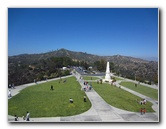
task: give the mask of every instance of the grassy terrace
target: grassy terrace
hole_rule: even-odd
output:
[[[90,76],[83,76],[83,79],[86,80],[96,80],[101,78]]]
[[[121,82],[120,85],[124,86],[130,89],[140,93],[149,97],[153,99],[158,100],[158,90],[151,88],[141,85],[137,85],[137,87],[135,87],[135,83],[131,82]]]
[[[117,77],[113,77],[116,78],[114,79],[118,81],[119,80],[124,80],[124,79]]]
[[[116,78],[114,79],[118,81],[119,80],[125,80],[123,79],[118,77],[114,77],[114,75],[113,78]],[[106,76],[101,77],[104,79],[105,77]]]
[[[130,93],[124,90],[114,86],[112,86],[109,84],[104,83],[102,84],[92,83],[93,85],[94,90],[109,104],[115,107],[125,110],[129,111],[138,112],[140,111],[140,108],[146,108],[147,112],[154,112],[154,110],[150,107],[152,107],[152,103],[148,102],[147,103],[146,105],[142,105],[138,103],[137,104],[137,99],[140,100],[141,100],[141,98]]]
[[[66,79],[68,80],[64,83],[61,81],[59,84],[59,80],[55,81],[48,82],[41,84],[35,85],[22,90],[21,92],[12,98],[8,101],[8,114],[11,115],[15,115],[15,114],[22,117],[24,113],[25,116],[28,110],[29,111],[32,118],[33,117],[48,117],[65,116],[69,116],[79,114],[84,112],[90,109],[91,105],[90,101],[84,102],[82,97],[86,94],[84,92],[80,90],[81,88],[79,84],[76,80],[75,77],[71,77]],[[74,101],[74,103],[69,103],[69,98],[72,98]],[[52,84],[54,86],[54,90],[52,91],[51,92],[50,88]]]

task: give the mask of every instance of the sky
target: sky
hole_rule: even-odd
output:
[[[73,51],[82,52],[99,55],[105,56],[120,55],[136,57],[158,57],[158,45],[159,47],[158,38],[158,8],[8,8],[8,56],[16,55],[21,54],[26,54],[43,53],[63,48]]]

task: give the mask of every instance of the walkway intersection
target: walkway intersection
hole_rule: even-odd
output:
[[[153,109],[157,112],[153,113],[147,113],[143,115],[142,115],[139,113],[135,112],[131,112],[119,109],[112,106],[106,103],[95,90],[92,89],[91,91],[85,92],[90,101],[92,105],[92,107],[87,111],[81,114],[72,116],[62,117],[52,117],[34,118],[30,118],[30,122],[159,122],[158,109],[158,105],[156,102],[149,98],[141,94],[134,91],[132,91],[126,88],[121,86],[122,88],[123,89],[128,91],[142,98],[146,98],[149,101],[153,103]],[[34,83],[30,83],[32,84],[27,84],[20,86],[19,86],[12,90],[12,95],[15,95],[19,93],[19,91],[26,87],[34,85]],[[84,87],[83,80],[82,82],[79,75],[76,75],[77,80],[83,88],[83,85]],[[15,122],[13,116],[8,115],[8,121],[11,122]],[[21,118],[20,117],[18,122],[26,122]],[[117,86],[119,86],[119,83],[117,83]],[[53,79],[51,80],[55,80],[57,79]],[[41,82],[39,83],[43,83],[45,82]],[[65,76],[68,77],[70,76]]]

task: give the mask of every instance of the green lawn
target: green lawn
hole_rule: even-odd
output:
[[[85,102],[84,103],[83,98],[85,94],[81,89],[80,84],[76,81],[75,77],[69,77],[71,78],[67,78],[67,82],[66,83],[60,82],[59,84],[59,80],[36,85],[27,88],[22,90],[21,92],[9,100],[8,101],[8,114],[11,115],[15,115],[22,116],[27,114],[25,113],[29,110],[31,117],[48,117],[65,116],[69,116],[79,114],[84,112],[90,109],[91,105],[90,101]],[[69,98],[72,98],[74,101],[74,103],[69,103]],[[50,89],[51,84],[52,85],[54,86],[54,90],[52,92]]]
[[[113,77],[116,78],[114,79],[118,81],[119,80],[124,80],[124,79],[117,77]]]
[[[101,78],[90,76],[83,76],[83,79],[86,80],[96,80]]]
[[[120,85],[124,86],[130,89],[140,93],[153,99],[158,100],[158,90],[151,88],[141,85],[137,85],[137,87],[135,87],[135,83],[131,82],[121,82]]]
[[[112,86],[109,84],[104,83],[102,84],[93,83],[93,87],[96,92],[98,92],[99,95],[109,104],[115,107],[125,110],[129,111],[138,112],[140,111],[140,108],[146,108],[147,112],[154,112],[154,110],[150,107],[152,107],[152,103],[148,102],[147,103],[146,105],[142,105],[138,103],[137,104],[137,99],[140,100],[141,100],[141,98],[130,93],[124,90],[114,86]]]
[[[116,79],[114,80],[118,80],[116,81],[121,80],[125,80],[118,77],[114,77],[114,76],[112,77]],[[101,77],[104,79],[105,77],[106,76]]]

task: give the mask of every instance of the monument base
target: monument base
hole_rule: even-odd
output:
[[[103,82],[108,82],[110,83],[114,80],[110,79],[103,79]]]

